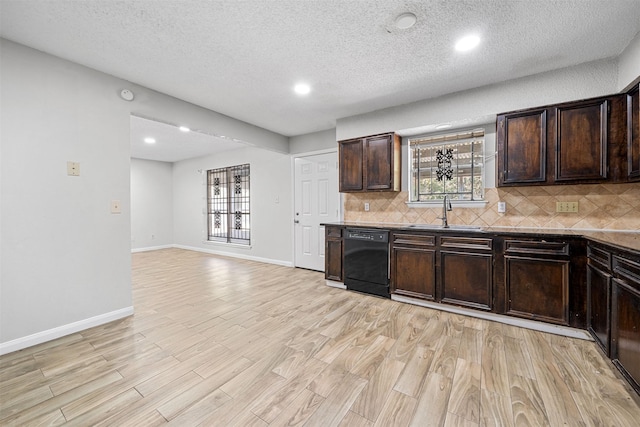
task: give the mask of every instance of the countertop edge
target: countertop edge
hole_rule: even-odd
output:
[[[505,227],[481,227],[476,229],[458,228],[442,228],[437,226],[396,223],[383,223],[349,222],[339,222],[321,223],[320,226],[329,226],[352,227],[375,229],[384,229],[392,231],[429,232],[450,234],[451,233],[509,235],[529,235],[533,237],[538,236],[582,238],[597,243],[608,245],[623,250],[637,252],[640,256],[640,231],[618,230],[560,229]]]

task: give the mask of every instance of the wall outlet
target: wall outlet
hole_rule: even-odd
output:
[[[499,214],[500,213],[505,213],[506,211],[506,202],[498,202],[497,209]]]
[[[78,162],[74,162],[68,161],[67,164],[67,175],[70,176],[80,176],[80,165]]]
[[[365,202],[364,205],[364,211],[367,211],[367,213],[370,209],[370,204],[367,202]]]
[[[569,213],[577,213],[578,211],[578,202],[556,202],[556,212]]]

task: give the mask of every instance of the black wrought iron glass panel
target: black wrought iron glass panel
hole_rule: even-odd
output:
[[[484,165],[484,129],[462,132],[454,134],[420,137],[410,139],[411,172],[410,187],[410,201],[425,201],[442,199],[446,193],[454,200],[482,200],[484,195],[483,173]]]
[[[221,241],[231,243],[250,244],[250,168],[249,164],[216,169],[207,171],[208,239],[214,241]]]

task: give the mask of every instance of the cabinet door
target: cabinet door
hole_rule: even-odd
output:
[[[435,266],[435,249],[400,247],[394,247],[392,253],[392,269],[391,290],[393,293],[430,300],[435,300],[435,285],[436,281]]]
[[[325,279],[341,282],[343,281],[343,251],[342,228],[333,226],[325,226]]]
[[[325,279],[343,282],[342,267],[342,258],[343,254],[342,243],[341,239],[329,238],[326,241],[326,256]]]
[[[536,183],[544,183],[546,179],[547,116],[546,109],[498,116],[498,185]]]
[[[340,164],[339,183],[339,192],[358,191],[362,191],[364,179],[363,170],[363,142],[360,138],[355,140],[339,141],[339,160]]]
[[[610,290],[611,276],[603,271],[590,264],[587,267],[587,291],[588,295],[587,322],[588,328],[595,340],[608,357],[610,353]]]
[[[628,178],[634,181],[640,179],[640,85],[627,95],[627,156]]]
[[[447,251],[441,251],[440,255],[441,263],[442,302],[450,303],[488,311],[492,309],[492,255],[488,254]]]
[[[640,292],[621,280],[613,279],[612,329],[611,346],[611,354],[613,361],[635,389],[640,393]]]
[[[383,135],[379,136],[366,138],[364,143],[365,161],[365,170],[366,190],[384,190],[392,188],[392,183],[393,171],[392,167],[393,163],[393,156],[392,135]]]
[[[530,319],[548,321],[546,322],[568,325],[569,309],[569,260],[544,259],[510,256],[505,256],[505,281],[507,304],[507,314]]]
[[[599,99],[594,101],[582,102],[556,108],[555,157],[556,166],[555,173],[555,181],[602,180],[607,178],[608,100]]]

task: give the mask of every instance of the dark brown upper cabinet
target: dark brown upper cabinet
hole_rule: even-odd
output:
[[[389,191],[400,191],[400,163],[401,159],[400,152],[400,137],[393,133],[387,133],[349,140],[339,141],[339,155],[340,169],[339,184],[340,192]]]
[[[543,185],[612,182],[629,182],[628,171],[633,170],[627,164],[627,127],[627,100],[623,94],[597,98],[500,114],[497,117],[497,145],[498,155],[497,164],[498,186]],[[637,169],[640,177],[640,159]]]
[[[627,160],[628,176],[629,180],[635,181],[640,180],[640,94],[640,83],[636,87],[627,94],[627,136],[628,140],[627,145]]]
[[[355,140],[339,141],[339,162],[340,166],[339,171],[339,186],[340,192],[359,191],[363,191],[364,175],[363,176],[364,156],[363,142],[360,138]]]
[[[498,116],[497,130],[498,134],[498,150],[501,154],[499,163],[502,164],[498,175],[499,185],[518,183],[546,183],[547,111],[544,109],[513,114]]]
[[[556,121],[555,142],[555,181],[592,180],[605,180],[607,176],[607,146],[608,102],[606,98],[591,101],[563,106],[555,108]]]

